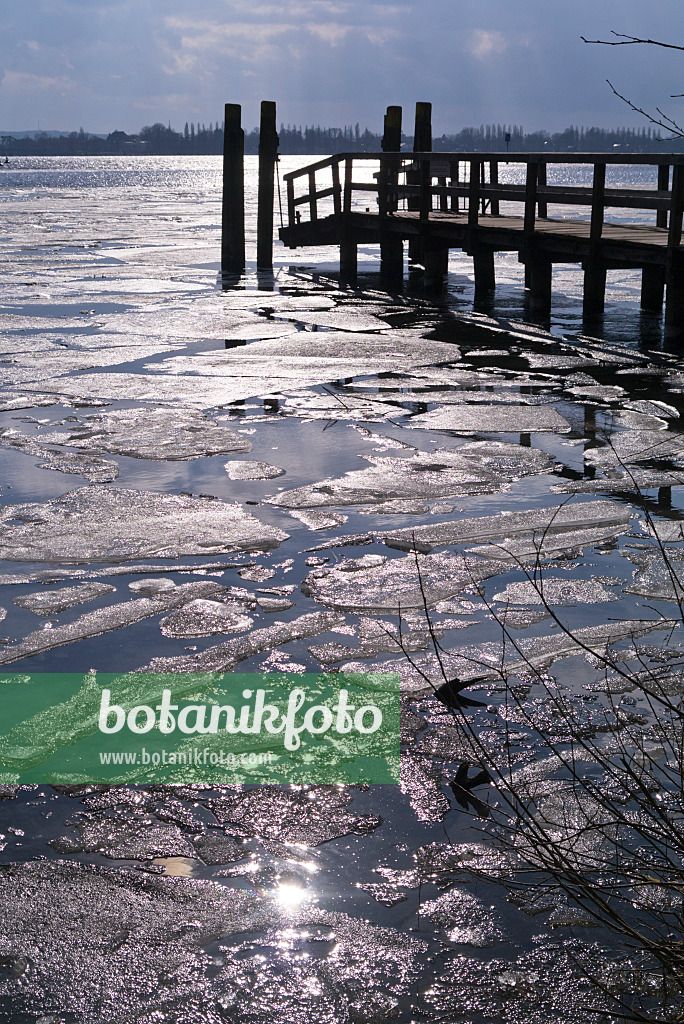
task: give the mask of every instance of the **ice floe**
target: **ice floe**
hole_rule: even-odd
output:
[[[85,417],[81,423],[65,432],[54,432],[38,436],[41,444],[59,444],[96,452],[105,452],[145,459],[182,460],[229,452],[249,452],[253,446],[247,438],[195,410],[175,407],[173,411],[163,408],[149,408],[127,409]]]
[[[85,583],[76,586],[64,588],[59,590],[20,595],[13,600],[15,604],[39,614],[48,616],[68,609],[77,605],[91,601],[115,591],[115,587],[110,584],[102,583]]]
[[[95,561],[122,562],[150,556],[176,558],[183,555],[212,554],[233,550],[271,550],[288,536],[282,531],[262,524],[238,506],[211,499],[114,488],[83,487],[45,503],[6,506],[0,514],[0,521],[4,524],[0,547],[0,557],[13,561],[40,561],[67,564]]]
[[[297,510],[331,506],[383,503],[395,499],[441,498],[452,495],[485,493],[519,477],[547,472],[554,467],[549,456],[536,450],[508,444],[490,445],[475,442],[453,450],[438,450],[429,454],[419,453],[407,458],[375,456],[364,456],[371,468],[352,471],[337,479],[332,478],[281,493],[266,500],[278,506]]]

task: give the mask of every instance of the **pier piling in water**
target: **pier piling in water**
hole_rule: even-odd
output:
[[[589,254],[584,264],[583,319],[588,322],[600,320],[604,315],[606,279],[606,262],[602,255],[601,240],[603,230],[605,199],[606,163],[601,161],[594,164],[593,173],[591,216],[589,238]]]
[[[431,120],[432,104],[428,102],[417,102],[415,108],[415,115],[413,153],[429,152],[432,150],[432,124]],[[409,260],[415,263],[424,264],[424,252],[421,238],[409,240]],[[407,174],[406,178],[407,184],[421,186],[421,170],[414,170]],[[420,196],[409,196],[406,208],[410,210],[420,210]]]
[[[272,270],[273,262],[273,218],[275,166],[278,156],[279,138],[276,129],[276,103],[271,101],[262,101],[260,119],[258,189],[257,234],[257,269]]]
[[[387,284],[394,286],[401,284],[403,277],[404,247],[402,237],[383,230],[380,237],[381,273]],[[384,224],[386,215],[396,212],[398,205],[395,189],[398,183],[398,161],[381,161],[379,184],[379,203],[381,218]],[[384,130],[382,142],[383,153],[401,153],[402,106],[388,106],[384,120]]]
[[[241,274],[245,267],[244,175],[244,132],[241,126],[241,106],[237,104],[225,104],[223,170],[221,265],[222,276]]]

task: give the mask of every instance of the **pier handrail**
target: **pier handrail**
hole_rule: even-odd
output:
[[[432,151],[416,153],[340,153],[287,173],[283,176],[287,186],[290,228],[302,221],[298,207],[307,206],[311,222],[320,218],[319,200],[333,198],[333,216],[349,216],[353,211],[355,198],[361,193],[376,194],[379,216],[388,217],[398,212],[400,203],[404,200],[423,223],[438,213],[459,213],[467,217],[468,229],[477,229],[480,213],[499,215],[501,202],[523,204],[524,235],[530,245],[537,218],[547,218],[549,205],[572,205],[588,207],[591,212],[590,238],[593,248],[601,243],[605,209],[640,209],[656,211],[656,227],[669,230],[669,247],[680,245],[684,199],[681,182],[684,175],[684,154],[546,153],[445,153]],[[621,166],[651,166],[657,169],[657,188],[606,186],[606,167]],[[548,164],[580,164],[593,166],[592,185],[556,185],[547,183]],[[499,182],[499,168],[518,164],[525,173],[524,184]],[[372,162],[380,164],[372,182],[355,180],[355,166]],[[332,183],[320,188],[316,177],[323,172],[332,174]],[[297,196],[296,183],[306,177],[306,192]]]

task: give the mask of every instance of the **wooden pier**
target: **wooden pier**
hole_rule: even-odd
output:
[[[684,344],[684,250],[681,245],[684,202],[684,155],[557,153],[441,153],[433,152],[342,153],[283,175],[287,185],[288,224],[280,230],[280,238],[288,247],[340,245],[340,274],[352,280],[356,273],[357,244],[380,244],[382,275],[395,282],[403,276],[404,240],[408,240],[413,259],[417,252],[427,290],[439,290],[443,282],[450,247],[460,249],[473,257],[476,297],[483,297],[495,288],[495,252],[514,251],[525,266],[525,284],[530,312],[541,319],[550,314],[552,263],[580,263],[584,271],[584,317],[589,323],[603,316],[607,270],[638,268],[642,273],[641,306],[658,314],[665,300],[665,337]],[[617,167],[652,167],[652,184],[624,186],[606,184],[606,170]],[[591,184],[574,186],[548,183],[556,164],[590,165]],[[558,207],[577,207],[573,216]]]

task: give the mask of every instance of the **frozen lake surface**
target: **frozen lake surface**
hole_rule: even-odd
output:
[[[19,159],[1,174],[0,323],[0,661],[18,686],[24,673],[154,670],[315,672],[324,668],[399,672],[403,688],[402,786],[223,789],[155,787],[16,788],[10,771],[0,779],[0,1020],[15,1022],[300,1022],[594,1022],[602,1008],[580,975],[583,962],[609,980],[611,942],[558,899],[542,906],[509,901],[499,879],[520,869],[484,836],[453,780],[473,758],[472,739],[431,690],[453,674],[474,687],[464,713],[489,750],[507,748],[517,769],[534,770],[534,783],[558,793],[557,765],[503,699],[502,672],[525,683],[534,715],[550,729],[549,685],[558,686],[594,737],[610,722],[651,730],[650,710],[640,693],[607,679],[595,657],[610,648],[644,667],[682,658],[681,589],[662,560],[664,543],[675,566],[683,558],[684,378],[680,357],[659,350],[659,319],[639,312],[637,272],[610,272],[602,337],[582,334],[580,268],[554,268],[554,318],[548,328],[524,322],[522,267],[510,253],[496,255],[498,290],[491,308],[474,310],[470,259],[452,251],[445,301],[430,302],[409,282],[401,295],[380,290],[378,251],[360,245],[358,289],[339,287],[334,250],[276,250],[274,275],[255,272],[255,160],[247,158],[247,273],[235,290],[219,288],[220,161],[215,158]],[[486,782],[476,789],[478,805],[497,798]],[[306,161],[285,156],[280,173]]]

